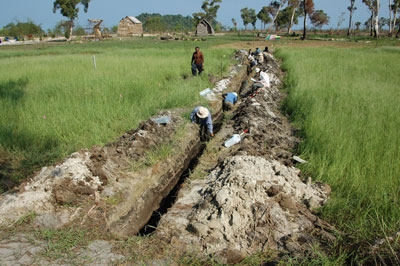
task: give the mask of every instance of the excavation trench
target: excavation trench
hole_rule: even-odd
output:
[[[190,162],[188,166],[181,176],[178,179],[178,181],[174,188],[170,191],[168,195],[163,199],[159,205],[160,207],[152,213],[149,221],[143,227],[138,234],[141,236],[149,235],[153,233],[157,228],[158,223],[163,215],[167,213],[168,209],[173,206],[183,183],[185,182],[186,178],[190,176],[190,173],[194,170],[197,165],[199,161],[199,157],[201,157],[203,152],[206,147],[206,144],[200,144],[200,147],[198,153]]]
[[[153,211],[150,218],[146,224],[141,228],[138,234],[142,236],[151,234],[158,229],[157,228],[158,223],[163,215],[167,213],[168,209],[172,207],[176,200],[182,186],[186,180],[194,170],[198,164],[207,146],[206,143],[201,141],[199,137],[197,139],[197,144],[193,148],[187,155],[190,155],[191,159],[187,166],[183,169],[183,173],[178,176],[171,177],[171,180],[177,180],[176,185],[172,188],[167,196],[162,199],[157,210]],[[220,108],[217,108],[218,111],[213,114],[213,131],[216,136],[223,126],[223,122],[224,114]],[[236,85],[240,84],[243,80],[247,79],[247,75],[242,75],[240,79],[235,82],[230,88],[230,91],[239,92],[240,88]]]

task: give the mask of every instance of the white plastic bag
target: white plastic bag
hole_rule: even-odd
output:
[[[267,73],[262,71],[260,73],[260,80],[261,78],[260,82],[266,87],[269,88],[270,86],[270,79]]]

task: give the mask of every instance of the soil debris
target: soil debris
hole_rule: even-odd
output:
[[[319,242],[319,237],[323,237],[325,241],[333,241],[335,238],[331,231],[331,227],[326,228],[321,226],[319,219],[312,213],[310,209],[322,206],[328,198],[327,190],[315,184],[309,185],[302,182],[298,176],[299,170],[293,167],[287,167],[276,161],[268,161],[261,157],[247,156],[234,156],[227,159],[204,180],[195,180],[184,189],[176,203],[161,220],[158,228],[157,235],[174,243],[179,243],[183,246],[196,247],[208,254],[212,254],[221,258],[222,262],[227,263],[230,257],[226,254],[236,254],[240,257],[268,249],[288,251],[297,256],[303,254],[315,243]]]

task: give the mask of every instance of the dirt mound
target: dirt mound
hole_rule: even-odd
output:
[[[245,98],[244,103],[240,105],[234,113],[233,120],[233,127],[236,132],[241,132],[247,129],[250,130],[250,134],[246,134],[242,143],[236,154],[244,154],[256,156],[261,156],[267,159],[271,159],[279,161],[287,165],[293,165],[292,160],[292,151],[298,141],[293,135],[290,125],[286,117],[282,115],[279,109],[282,102],[285,96],[279,89],[281,85],[281,74],[278,62],[270,55],[268,58],[267,63],[260,67],[261,71],[265,71],[269,75],[270,85],[258,90],[253,90],[252,86],[244,86],[241,91],[241,96]]]
[[[73,154],[58,165],[43,168],[33,179],[24,183],[21,187],[21,193],[3,195],[0,199],[0,225],[8,225],[31,212],[36,214],[35,223],[40,226],[58,228],[83,216],[86,208],[91,207],[88,203],[95,203],[95,192],[98,192],[101,198],[106,199],[114,196],[119,193],[128,193],[128,188],[123,188],[130,182],[137,182],[138,177],[132,170],[132,165],[141,164],[149,151],[163,144],[170,142],[178,128],[183,124],[183,118],[178,114],[164,112],[159,115],[168,115],[171,119],[170,123],[161,125],[154,122],[150,119],[140,124],[138,128],[127,132],[116,141],[104,147],[94,147],[89,150],[83,150]]]
[[[319,242],[321,237],[325,240],[333,241],[335,237],[324,229],[332,228],[313,215],[308,207],[314,208],[322,206],[325,202],[330,192],[329,186],[320,184],[305,184],[298,178],[299,170],[293,167],[287,167],[275,161],[267,161],[263,158],[250,156],[235,156],[225,160],[223,164],[212,172],[206,180],[195,181],[185,189],[176,203],[162,219],[158,228],[158,235],[169,240],[175,244],[179,243],[183,246],[196,247],[203,250],[208,254],[213,254],[223,258],[223,262],[234,262],[229,254],[236,254],[237,260],[260,250],[272,249],[288,251],[296,255],[305,253],[312,244]]]

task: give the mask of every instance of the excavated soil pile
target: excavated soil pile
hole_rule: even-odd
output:
[[[188,246],[195,249],[203,250],[208,254],[213,254],[229,263],[238,262],[246,256],[261,250],[271,249],[288,251],[296,255],[303,254],[322,238],[326,240],[333,240],[334,236],[323,229],[331,227],[316,217],[307,206],[313,208],[323,206],[330,192],[329,187],[322,184],[305,184],[298,178],[299,170],[293,167],[286,167],[276,161],[267,161],[263,158],[251,156],[235,156],[227,159],[204,180],[196,180],[181,192],[181,196],[167,215],[162,218],[158,228],[158,235],[168,239],[174,245]]]
[[[260,67],[261,71],[265,71],[268,75],[270,80],[270,86],[255,91],[249,86],[241,90],[241,95],[245,100],[236,110],[232,119],[233,127],[235,132],[242,132],[247,129],[251,133],[244,135],[244,139],[236,153],[238,154],[244,153],[248,155],[261,156],[267,159],[273,159],[279,161],[288,166],[293,165],[292,152],[298,140],[292,135],[292,130],[286,117],[281,114],[279,107],[285,96],[280,90],[282,74],[278,63],[270,54],[267,63]]]

